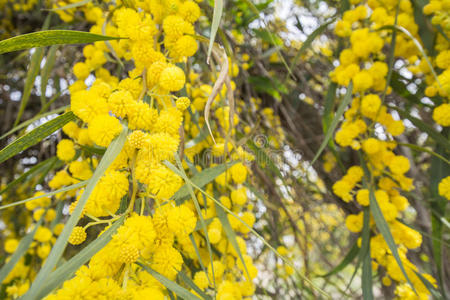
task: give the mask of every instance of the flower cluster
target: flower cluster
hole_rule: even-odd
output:
[[[411,164],[407,157],[396,154],[397,142],[394,138],[406,131],[402,119],[397,119],[383,101],[387,94],[391,94],[391,88],[387,84],[388,66],[385,62],[385,56],[381,51],[393,38],[393,34],[382,29],[385,25],[399,25],[417,38],[418,28],[414,20],[413,10],[411,1],[400,1],[398,8],[396,3],[387,1],[368,1],[368,7],[364,4],[357,5],[352,9],[345,12],[342,19],[336,25],[335,32],[338,36],[349,39],[349,47],[340,53],[339,66],[331,73],[331,79],[337,83],[352,88],[352,100],[350,108],[345,112],[345,118],[335,137],[336,143],[342,147],[350,147],[360,153],[363,166],[351,166],[342,178],[333,185],[333,193],[346,202],[355,201],[363,208],[377,203],[397,245],[400,257],[407,274],[417,292],[420,299],[427,299],[430,293],[416,273],[420,271],[407,257],[407,250],[421,247],[422,237],[420,233],[401,222],[402,214],[409,206],[408,199],[401,193],[412,191],[414,187],[413,180],[407,176]],[[396,293],[400,298],[407,298],[415,294],[386,243],[382,234],[371,219],[370,228],[374,235],[369,239],[374,271],[383,266],[387,274],[383,279],[383,284],[390,285],[392,279],[397,282]],[[412,69],[423,70],[427,68],[425,58],[419,59],[420,53],[410,36],[399,32],[396,37],[395,57],[404,57]],[[345,224],[351,232],[358,233],[363,230],[364,211],[348,215]],[[429,274],[421,274],[431,282],[436,282]],[[434,115],[440,110],[436,107]]]

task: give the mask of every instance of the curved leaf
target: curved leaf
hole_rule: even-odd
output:
[[[114,37],[95,34],[87,32],[66,30],[45,30],[21,35],[0,41],[0,54],[15,51],[39,47],[43,47],[52,45],[73,44],[77,44],[92,43],[98,41],[115,40],[121,37]]]
[[[32,146],[36,144],[49,135],[62,127],[69,122],[76,119],[76,116],[72,112],[68,112],[51,120],[37,127],[30,132],[23,136],[19,138],[4,148],[0,152],[0,163],[1,163],[19,153]]]

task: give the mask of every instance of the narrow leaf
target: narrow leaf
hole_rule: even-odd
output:
[[[173,292],[180,297],[187,300],[202,300],[196,296],[183,287],[179,285],[173,281],[167,278],[140,262],[136,262],[140,266],[150,274],[168,289]]]
[[[191,178],[191,181],[197,185],[197,186],[202,187],[214,180],[216,178],[236,163],[236,162],[230,162],[209,168],[205,169]],[[182,204],[185,200],[189,198],[189,192],[187,184],[185,184],[174,194],[173,198],[178,205]]]
[[[178,273],[178,277],[182,279],[182,281],[198,294],[204,299],[208,300],[212,299],[211,296],[208,295],[203,292],[192,280],[189,276],[187,276],[185,272],[181,271]]]
[[[353,245],[347,254],[344,258],[334,269],[323,275],[320,275],[320,277],[328,277],[337,273],[341,271],[353,261],[356,257],[360,251],[356,240]]]
[[[318,151],[313,159],[311,163],[312,166],[314,163],[320,155],[325,148],[328,143],[328,141],[332,138],[334,131],[339,123],[339,119],[340,119],[344,112],[346,107],[348,106],[352,99],[353,82],[350,82],[345,95],[337,110],[335,115],[325,135],[325,137],[320,146]]]
[[[24,86],[24,89],[22,95],[19,109],[14,125],[15,127],[19,123],[23,113],[24,112],[29,99],[31,95],[31,92],[33,88],[35,80],[40,70],[40,64],[43,58],[44,50],[43,48],[36,49],[31,58],[31,60]]]
[[[42,104],[44,104],[46,97],[46,93],[48,82],[50,75],[55,63],[56,59],[56,53],[58,46],[56,45],[52,45],[54,46],[51,46],[46,57],[46,61],[44,66],[42,70],[41,71],[41,84],[40,88],[41,96],[41,100]]]
[[[124,216],[123,216],[118,220],[96,239],[74,256],[59,267],[53,272],[49,276],[46,281],[44,286],[39,293],[38,297],[39,299],[43,298],[50,293],[56,288],[61,285],[64,281],[68,279],[84,264],[89,261],[92,256],[93,256],[107,244],[111,240],[111,236],[115,233],[118,227],[122,224],[124,220]]]
[[[391,252],[398,264],[403,274],[407,280],[413,290],[416,291],[410,280],[407,274],[398,252],[397,245],[396,245],[388,224],[385,219],[377,201],[374,193],[373,188],[366,183],[365,185],[369,190],[370,210],[373,216],[377,228],[382,235]],[[366,166],[364,164],[364,170],[366,174],[366,177],[370,177]]]
[[[33,241],[34,236],[39,226],[42,224],[45,214],[43,214],[38,222],[35,226],[33,230],[27,234],[24,238],[22,238],[17,248],[14,253],[11,257],[9,261],[0,269],[0,282],[2,282],[13,269],[16,264],[23,256],[26,252]]]
[[[28,171],[24,173],[14,180],[7,185],[4,189],[0,191],[0,195],[6,192],[18,184],[19,184],[27,179],[29,179],[36,174],[37,174],[48,165],[52,163],[57,160],[57,157],[53,157],[43,161],[29,169]]]
[[[222,15],[223,11],[223,1],[221,0],[214,0],[214,6],[213,17],[210,36],[208,49],[207,56],[207,62],[210,62],[209,61],[214,43],[215,37],[217,33]]]
[[[57,7],[50,10],[52,11],[57,11],[66,10],[82,6],[87,4],[91,2],[93,0],[84,0],[77,2],[68,4],[68,5]]]
[[[4,148],[0,152],[0,164],[6,160],[34,145],[41,141],[43,139],[62,127],[69,122],[76,119],[76,116],[72,112],[68,112],[56,118],[37,127],[27,134],[19,138]]]
[[[77,205],[72,213],[63,230],[56,241],[46,261],[33,282],[29,291],[24,295],[23,299],[35,299],[41,290],[49,275],[61,257],[65,249],[68,242],[68,239],[73,229],[77,223],[82,213],[82,211],[90,195],[94,189],[97,183],[103,175],[109,166],[114,160],[120,152],[126,140],[128,130],[125,125],[121,133],[109,146],[93,175],[89,180],[86,188],[79,200]]]
[[[12,203],[1,206],[0,205],[0,210],[10,207],[11,207],[23,204],[30,201],[45,197],[49,197],[54,195],[60,193],[79,188],[84,186],[89,182],[87,181],[83,181],[66,187],[64,187],[55,191],[44,194],[39,196],[28,198],[24,200],[17,201]]]
[[[45,30],[32,33],[20,35],[15,37],[0,41],[0,54],[15,51],[39,47],[43,47],[52,45],[73,44],[79,44],[92,43],[98,41],[115,40],[121,38],[95,34],[87,32],[66,30]]]

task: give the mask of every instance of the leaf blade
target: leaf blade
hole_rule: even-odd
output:
[[[37,275],[28,292],[23,297],[23,299],[35,299],[40,291],[46,279],[56,265],[63,253],[68,242],[68,239],[72,231],[79,219],[82,213],[82,211],[90,195],[97,183],[103,175],[106,170],[120,152],[126,140],[128,130],[126,126],[123,126],[123,129],[119,136],[111,143],[90,180],[89,180],[86,188],[79,200],[77,205],[72,213],[63,230],[56,241],[47,259]]]
[[[22,151],[36,144],[49,135],[62,127],[69,122],[76,119],[76,116],[72,112],[68,112],[64,114],[57,117],[56,118],[37,127],[30,132],[11,143],[4,148],[0,152],[0,164]]]
[[[100,41],[113,40],[120,39],[120,37],[114,37],[95,34],[87,32],[67,30],[44,30],[40,31],[21,35],[0,41],[0,54],[15,51],[28,49],[38,47],[42,47],[54,45],[73,44],[82,44]]]

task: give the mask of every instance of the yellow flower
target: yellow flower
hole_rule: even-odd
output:
[[[168,91],[178,91],[183,88],[183,87],[185,83],[185,76],[184,71],[180,68],[176,66],[172,65],[170,65],[164,69],[160,74],[159,83],[162,88]]]
[[[100,115],[94,118],[91,124],[89,124],[88,131],[89,137],[93,142],[99,146],[106,147],[110,144],[113,139],[122,131],[122,126],[119,121],[119,120],[114,117],[104,114],[106,115]]]
[[[78,245],[84,242],[87,236],[85,231],[83,227],[79,226],[75,226],[77,227],[74,227],[72,232],[69,238],[68,242],[73,245]]]
[[[60,160],[64,161],[68,161],[72,160],[75,156],[76,152],[74,147],[75,147],[74,143],[70,140],[66,139],[63,139],[58,143],[57,148],[57,156]]]
[[[446,103],[444,103],[435,108],[433,112],[433,119],[440,125],[445,127],[450,126],[450,104]]]
[[[448,200],[450,200],[450,176],[447,176],[441,180],[438,186],[438,190],[439,194],[440,195]]]

